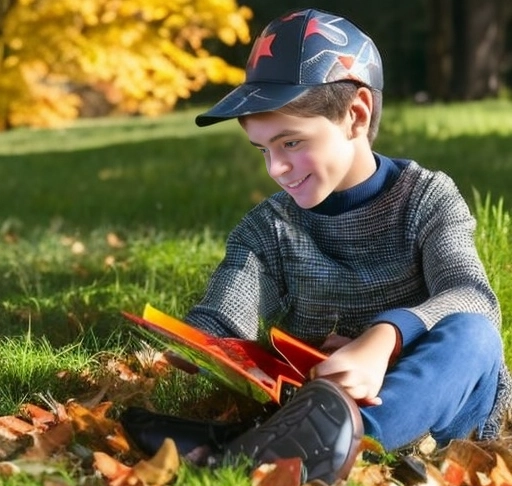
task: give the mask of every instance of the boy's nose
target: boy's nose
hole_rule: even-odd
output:
[[[276,156],[271,156],[270,160],[268,164],[268,172],[271,177],[275,179],[279,177],[287,172],[291,169],[291,164],[282,157]]]

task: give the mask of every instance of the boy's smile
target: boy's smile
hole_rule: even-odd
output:
[[[298,117],[276,111],[249,115],[241,118],[240,122],[247,134],[251,143],[263,153],[268,173],[282,188],[292,196],[297,204],[303,208],[311,208],[319,204],[334,191],[346,190],[366,180],[377,169],[366,134],[354,134],[352,119],[350,111],[342,121],[334,122],[322,116],[306,117]]]

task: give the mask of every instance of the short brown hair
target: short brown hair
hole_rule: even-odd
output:
[[[297,98],[278,110],[277,111],[290,115],[307,117],[316,116],[323,116],[332,121],[337,121],[343,119],[347,112],[349,105],[356,95],[358,89],[362,87],[366,87],[371,91],[373,99],[373,107],[368,134],[369,144],[373,144],[378,132],[382,110],[382,91],[370,88],[360,82],[346,81],[342,81],[312,87]]]

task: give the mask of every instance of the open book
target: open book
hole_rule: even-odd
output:
[[[169,350],[221,383],[262,403],[273,402],[283,404],[292,396],[295,390],[305,382],[308,371],[315,365],[325,359],[326,355],[275,327],[270,329],[270,341],[277,354],[273,354],[255,341],[232,338],[220,338],[213,336],[162,312],[147,304],[141,317],[124,312],[124,316],[146,329],[160,334],[166,338],[165,343]]]

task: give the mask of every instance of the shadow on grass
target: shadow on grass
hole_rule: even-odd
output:
[[[110,227],[128,231],[144,227],[171,232],[195,232],[209,226],[214,232],[227,233],[247,211],[265,196],[278,188],[268,177],[259,153],[251,147],[242,135],[218,134],[191,138],[168,138],[67,152],[54,152],[0,156],[0,179],[2,183],[0,194],[0,230],[4,233],[11,231],[31,231],[34,227],[53,228],[65,231],[88,233],[99,227]],[[421,133],[409,133],[402,137],[390,136],[383,132],[375,149],[391,156],[412,157],[426,167],[443,170],[454,178],[468,202],[472,203],[472,186],[482,194],[491,193],[493,197],[508,195],[512,181],[512,152],[510,148],[510,137],[495,135],[475,137],[463,136],[442,141],[425,139]],[[505,200],[506,208],[512,207],[512,197]]]
[[[266,194],[274,190],[258,154],[242,137],[224,134],[189,138],[160,139],[66,152],[50,152],[0,156],[0,179],[2,183],[0,194],[0,217],[4,232],[12,227],[20,231],[40,227],[63,229],[70,231],[90,232],[99,227],[123,228],[127,231],[142,228],[153,228],[170,232],[195,231],[210,227],[214,231],[224,232],[236,224],[240,217]]]

